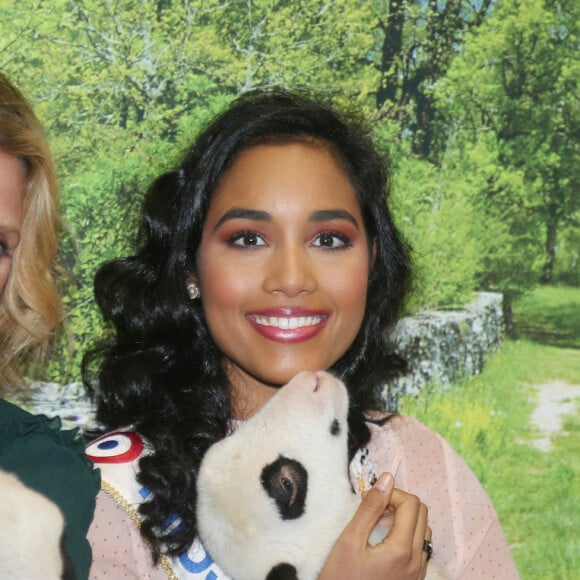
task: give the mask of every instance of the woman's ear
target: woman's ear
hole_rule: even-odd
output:
[[[372,241],[370,249],[370,255],[369,272],[370,270],[371,272],[374,267],[376,259],[377,249],[376,239],[375,237]]]

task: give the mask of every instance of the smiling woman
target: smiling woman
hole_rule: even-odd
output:
[[[154,181],[145,199],[142,242],[137,254],[103,265],[95,280],[97,302],[114,331],[109,343],[99,346],[85,358],[85,380],[98,399],[98,419],[116,431],[91,444],[89,454],[101,466],[104,482],[90,536],[95,556],[91,577],[104,578],[113,573],[153,578],[226,578],[197,537],[196,484],[201,462],[209,448],[262,408],[293,376],[304,370],[329,370],[345,382],[351,402],[348,415],[349,472],[364,500],[330,552],[319,578],[385,578],[422,578],[432,551],[451,577],[483,578],[491,572],[517,577],[499,522],[482,488],[467,467],[439,437],[411,418],[389,417],[380,412],[379,388],[402,364],[383,341],[384,331],[396,321],[409,290],[409,257],[388,210],[388,181],[384,162],[364,127],[316,101],[277,90],[245,94],[208,126],[195,141],[180,165]],[[388,507],[395,514],[392,532],[374,548],[366,542],[377,521]]]
[[[22,383],[21,366],[24,360],[40,362],[46,348],[47,340],[61,318],[60,301],[54,281],[55,259],[58,247],[57,234],[58,222],[56,181],[52,159],[40,125],[28,103],[11,83],[0,74],[0,309],[0,385]]]
[[[86,534],[93,512],[100,477],[85,456],[83,442],[76,430],[60,430],[60,419],[31,414],[3,399],[24,383],[21,368],[27,369],[27,375],[38,367],[51,336],[60,319],[60,299],[55,287],[54,276],[58,229],[57,194],[52,159],[40,125],[24,96],[0,73],[0,523],[0,578],[49,578],[82,579],[88,577],[91,555]]]
[[[256,146],[240,154],[221,180],[212,197],[198,253],[196,272],[190,279],[199,284],[205,318],[212,337],[223,351],[226,373],[231,384],[235,416],[241,419],[253,414],[274,391],[300,371],[330,368],[346,351],[357,335],[364,315],[369,271],[369,246],[356,193],[345,171],[326,146],[319,143],[296,143]]]

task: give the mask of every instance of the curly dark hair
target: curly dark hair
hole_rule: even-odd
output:
[[[145,197],[140,247],[137,254],[102,265],[95,278],[96,299],[106,321],[115,329],[110,341],[89,351],[82,364],[85,383],[97,400],[97,420],[111,428],[133,424],[152,446],[153,452],[140,460],[139,481],[152,492],[152,499],[141,505],[142,535],[152,544],[155,561],[161,552],[177,554],[188,548],[196,536],[196,476],[206,449],[226,435],[231,414],[229,390],[221,352],[211,338],[199,301],[188,300],[185,281],[196,268],[196,256],[210,199],[224,173],[241,151],[260,144],[318,140],[329,145],[343,164],[357,194],[369,243],[369,253],[374,249],[374,260],[369,277],[366,309],[360,331],[350,348],[329,370],[345,381],[351,397],[349,450],[351,455],[370,438],[364,411],[379,408],[378,387],[402,364],[383,341],[384,331],[398,319],[410,286],[409,253],[396,228],[386,203],[390,186],[385,159],[375,150],[370,131],[359,120],[345,119],[329,106],[304,95],[278,90],[248,92],[237,99],[199,135],[179,166],[156,179]],[[181,517],[182,525],[175,531],[164,533],[164,524],[172,513]]]

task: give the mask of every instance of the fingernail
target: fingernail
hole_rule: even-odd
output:
[[[375,487],[380,491],[385,492],[389,491],[394,485],[394,481],[393,476],[389,473],[383,473],[376,482],[374,487]]]

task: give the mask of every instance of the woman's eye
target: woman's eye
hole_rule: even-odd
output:
[[[316,237],[313,243],[314,247],[318,247],[332,249],[338,249],[347,247],[351,245],[349,238],[341,234],[333,232],[323,232]]]
[[[266,245],[264,239],[259,235],[255,233],[251,232],[246,232],[239,234],[237,234],[229,239],[228,242],[232,245],[239,247],[258,247]]]
[[[0,257],[10,256],[10,249],[7,243],[2,241],[0,241]]]

